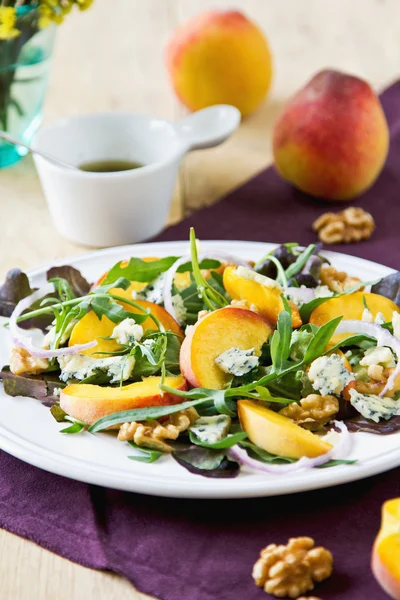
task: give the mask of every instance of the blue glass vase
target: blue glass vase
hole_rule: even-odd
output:
[[[38,26],[39,17],[37,8],[29,6],[17,8],[17,17],[15,27],[20,31],[19,35],[10,39],[0,40],[0,128],[26,143],[30,143],[42,120],[43,105],[47,88],[50,65],[56,29],[56,25],[51,25],[42,29]],[[6,167],[19,161],[27,152],[23,147],[17,147],[0,140],[0,168]]]

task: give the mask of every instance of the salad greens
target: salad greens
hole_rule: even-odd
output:
[[[66,265],[54,267],[46,274],[55,291],[42,297],[15,319],[23,327],[40,326],[47,334],[38,355],[45,361],[32,372],[20,370],[24,358],[22,350],[15,349],[9,364],[0,373],[5,392],[12,396],[29,395],[50,406],[51,414],[57,422],[68,424],[59,431],[64,434],[87,432],[94,434],[132,422],[139,422],[150,428],[175,427],[179,419],[228,415],[227,428],[222,436],[214,431],[211,438],[202,439],[187,426],[177,432],[178,442],[171,441],[171,453],[174,460],[191,472],[209,477],[234,477],[239,473],[240,465],[229,457],[229,449],[238,446],[245,450],[250,458],[263,462],[280,464],[293,463],[296,459],[274,454],[254,443],[250,430],[243,430],[238,415],[238,401],[245,399],[274,414],[292,403],[298,403],[311,394],[318,397],[319,389],[307,373],[316,360],[329,360],[331,353],[344,352],[354,373],[355,384],[376,385],[360,363],[367,349],[376,346],[376,339],[363,333],[350,333],[340,339],[332,338],[343,317],[334,313],[319,326],[310,320],[314,311],[333,298],[345,296],[351,301],[354,293],[372,283],[374,292],[398,301],[398,274],[377,282],[361,282],[350,289],[322,297],[311,291],[304,295],[308,302],[294,301],[289,289],[305,287],[311,290],[321,285],[321,274],[325,261],[315,243],[304,248],[293,242],[281,245],[266,254],[254,266],[254,272],[276,280],[280,293],[264,290],[267,306],[262,305],[262,293],[256,299],[239,295],[232,299],[227,292],[222,273],[225,265],[218,256],[199,259],[195,231],[190,229],[190,260],[176,268],[175,263],[186,259],[174,256],[147,259],[133,257],[119,261],[92,287],[76,268]],[[233,299],[244,309],[255,311],[258,318],[271,320],[271,314],[276,314],[271,334],[256,352],[257,360],[245,374],[228,371],[233,373],[219,389],[197,386],[187,389],[183,375],[193,384],[182,365],[188,342],[182,330],[197,323],[211,312],[229,307]],[[126,394],[126,386],[140,384],[156,380],[156,394],[135,404],[133,391],[131,409],[103,413],[87,424],[63,410],[62,390],[65,386],[87,384],[96,398],[96,389],[106,388],[113,394]],[[345,418],[351,429],[385,434],[400,429],[400,416],[376,423],[359,413],[340,391],[337,395],[340,408],[336,418]],[[0,315],[10,317],[19,302],[34,292],[25,274],[14,268],[0,289]],[[147,463],[156,462],[164,453],[131,440],[129,444],[137,452],[129,459]],[[98,347],[76,353],[73,347],[82,332],[82,343],[96,339]],[[354,463],[354,461],[336,456],[318,468]],[[166,377],[179,377],[183,385],[169,386]],[[390,319],[386,318],[385,329],[390,337],[393,329]],[[146,293],[157,286],[160,291],[151,299]],[[279,309],[272,313],[268,302],[279,302]],[[84,326],[89,315],[94,315],[88,333]],[[171,289],[166,289],[167,273],[170,269]],[[165,395],[170,395],[176,404],[165,404]],[[321,424],[321,432],[330,428],[329,420]],[[234,343],[229,341],[222,351],[235,348]],[[77,340],[68,348],[72,333]],[[227,332],[226,339],[233,340],[232,332]],[[202,351],[215,352],[214,345]],[[48,350],[56,354],[46,359]],[[238,346],[237,351],[251,349]]]

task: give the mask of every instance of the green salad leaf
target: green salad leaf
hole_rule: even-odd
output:
[[[241,431],[227,436],[221,440],[213,443],[209,443],[201,441],[192,431],[189,431],[189,435],[190,441],[194,444],[207,448],[216,449],[218,450],[231,448],[233,446],[240,443],[248,437],[246,432]]]
[[[91,308],[100,320],[104,315],[114,323],[119,323],[125,319],[130,318],[134,319],[139,324],[143,323],[147,319],[149,315],[147,312],[141,313],[134,313],[126,310],[110,296],[102,295],[94,295],[90,303]]]
[[[121,424],[125,422],[153,420],[172,414],[193,406],[196,406],[206,401],[203,397],[199,399],[185,402],[176,405],[162,406],[156,406],[127,410],[114,413],[101,418],[91,425],[88,429],[90,433],[96,433],[105,429],[111,426]],[[174,394],[178,391],[174,389]]]
[[[221,262],[217,260],[208,258],[202,260],[199,264],[199,268],[202,270],[208,270],[217,269],[221,266]],[[190,261],[184,264],[177,268],[177,273],[189,272],[193,272],[193,267]]]
[[[124,261],[120,261],[110,269],[101,284],[103,286],[111,284],[121,277],[133,281],[148,283],[152,281],[165,272],[178,260],[178,257],[171,256],[147,262],[139,258],[131,257],[127,265]]]
[[[141,453],[137,455],[132,455],[128,456],[129,459],[140,462],[148,463],[152,463],[158,460],[163,454],[163,452],[139,446],[132,441],[128,441],[128,444],[135,449]]]
[[[218,290],[207,281],[202,274],[201,271],[198,259],[198,255],[195,231],[193,227],[190,230],[190,242],[193,276],[196,283],[198,294],[202,299],[207,308],[212,311],[227,306],[229,303],[224,293]]]
[[[292,332],[292,317],[290,308],[283,296],[281,297],[286,303],[285,309],[280,312],[278,318],[277,327],[271,339],[270,348],[272,362],[275,372],[279,373],[285,368],[289,357]]]
[[[285,273],[287,280],[291,279],[294,275],[298,274],[303,268],[308,260],[314,253],[316,249],[316,244],[310,244],[297,258],[295,262],[293,263],[286,269]]]

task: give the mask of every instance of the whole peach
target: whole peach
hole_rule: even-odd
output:
[[[167,66],[174,89],[180,100],[189,110],[194,111],[215,104],[230,104],[236,106],[244,116],[253,112],[261,103],[270,87],[272,74],[272,63],[270,51],[265,37],[259,28],[239,11],[221,11],[213,10],[195,17],[175,32],[168,45],[166,58]]]
[[[359,78],[333,70],[324,70],[315,75],[286,105],[275,126],[273,137],[273,149],[275,165],[280,175],[301,190],[311,195],[330,200],[344,201],[355,197],[370,187],[381,172],[387,156],[389,141],[388,125],[379,100],[368,83]]]

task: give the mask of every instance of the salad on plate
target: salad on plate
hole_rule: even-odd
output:
[[[194,230],[190,232],[190,251],[184,256],[129,258],[116,264],[90,285],[77,269],[68,265],[52,267],[47,273],[47,285],[32,290],[28,277],[18,269],[10,272],[0,290],[0,311],[12,341],[9,363],[1,369],[4,392],[12,396],[30,396],[48,406],[62,434],[109,435],[132,447],[131,459],[151,463],[168,455],[192,473],[209,477],[237,477],[242,467],[267,474],[285,474],[305,469],[332,467],[356,461],[348,459],[354,434],[387,435],[400,430],[400,273],[394,273],[378,281],[365,282],[332,266],[315,243],[304,248],[295,243],[281,244],[254,263],[240,257],[219,251],[200,252]]]

